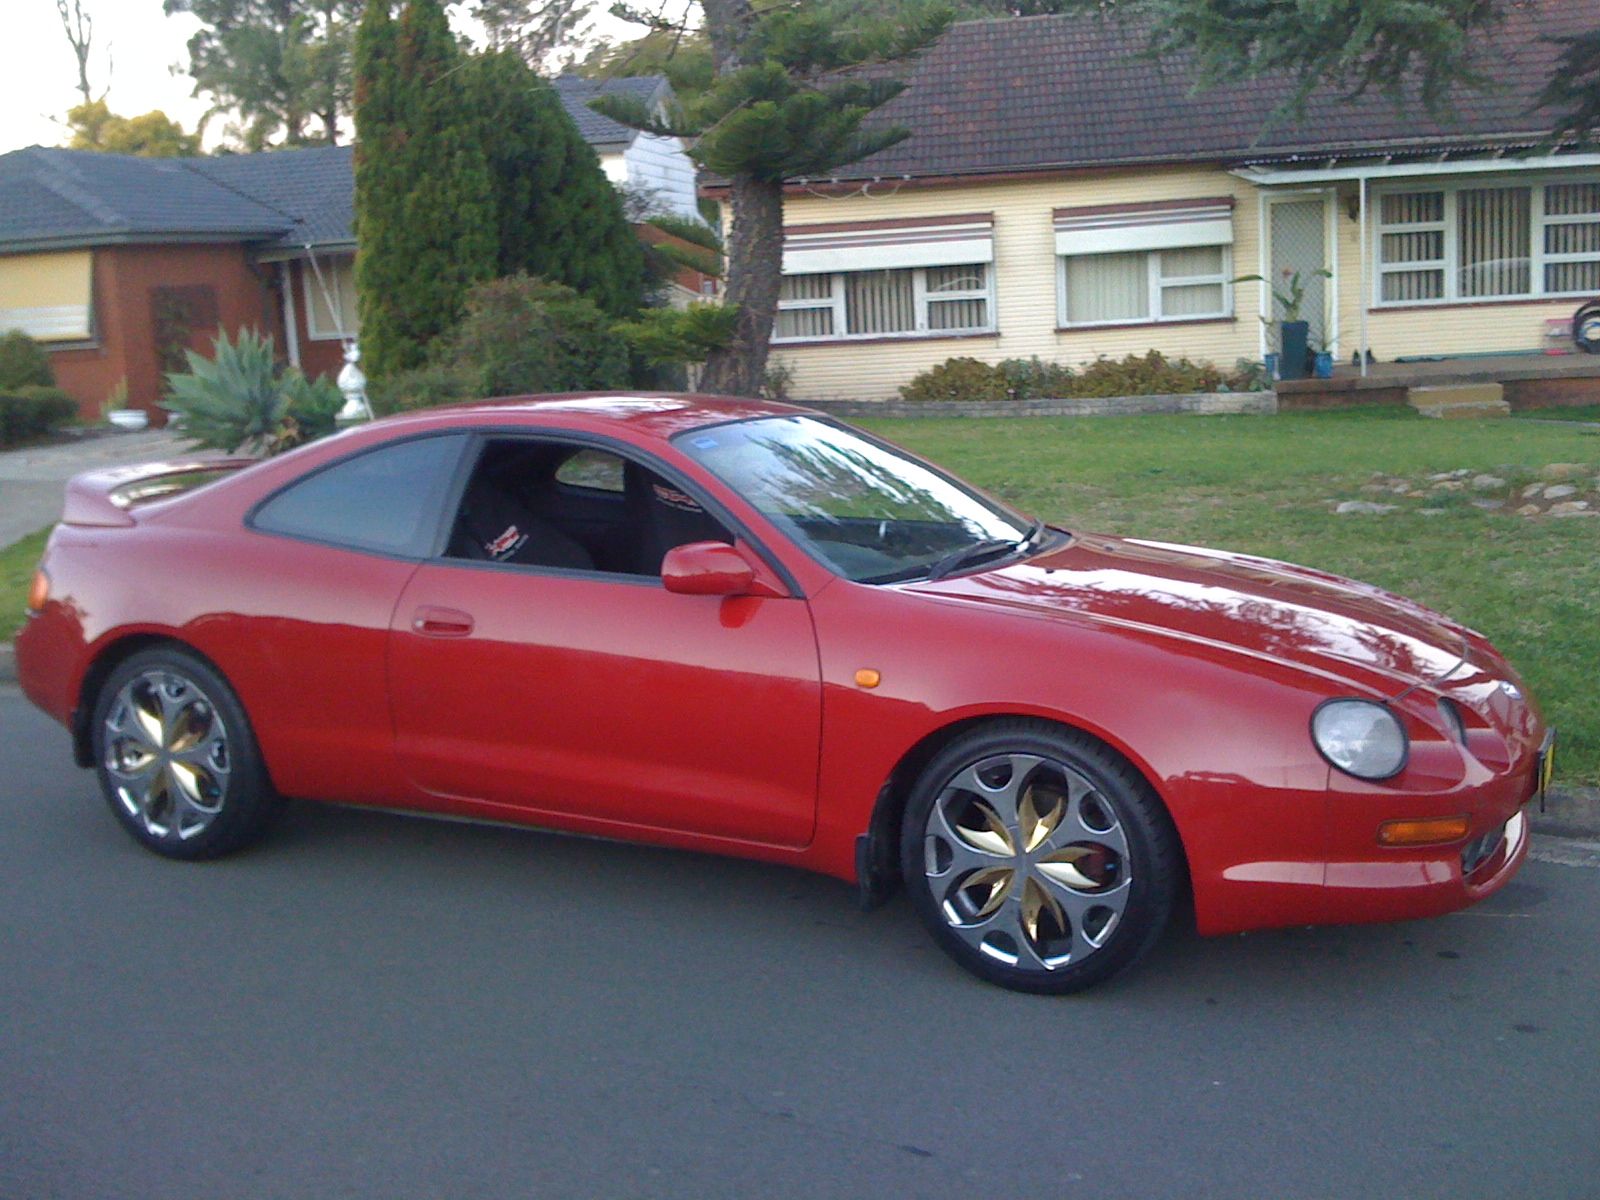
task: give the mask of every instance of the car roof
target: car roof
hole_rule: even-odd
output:
[[[811,411],[794,406],[756,400],[691,394],[626,392],[513,397],[445,406],[384,419],[380,424],[391,434],[424,429],[492,425],[518,426],[527,423],[593,433],[620,432],[619,426],[637,438],[666,440],[684,431],[709,425],[762,417],[802,414]]]

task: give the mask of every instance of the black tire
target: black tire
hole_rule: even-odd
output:
[[[1581,306],[1575,313],[1572,323],[1572,334],[1574,343],[1579,350],[1588,354],[1600,353],[1600,301],[1590,301]]]
[[[138,843],[165,857],[194,861],[230,854],[260,839],[283,804],[270,785],[247,715],[232,689],[215,669],[187,649],[175,645],[150,648],[132,655],[110,674],[95,700],[91,728],[96,773],[113,814]]]
[[[1186,879],[1183,854],[1168,813],[1145,779],[1119,755],[1087,734],[1038,721],[1010,719],[991,722],[955,739],[928,764],[911,791],[901,827],[902,875],[916,912],[942,950],[971,973],[1000,986],[1024,992],[1065,994],[1095,986],[1133,965],[1152,948],[1168,924]],[[989,821],[1007,812],[1021,814],[1003,830]],[[1041,799],[1054,801],[1049,814],[1039,814]],[[1013,785],[1018,768],[1025,777]]]

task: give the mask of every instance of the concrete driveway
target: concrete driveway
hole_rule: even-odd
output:
[[[64,485],[73,475],[92,469],[161,459],[183,453],[187,441],[162,429],[136,432],[96,433],[64,443],[0,452],[0,547],[4,547],[51,524],[60,517]]]

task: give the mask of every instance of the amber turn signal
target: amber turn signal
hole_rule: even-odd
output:
[[[34,574],[27,598],[27,609],[32,612],[38,612],[43,608],[49,597],[50,587],[50,579],[43,569],[38,569]]]
[[[1469,832],[1470,820],[1466,814],[1457,816],[1389,821],[1380,825],[1378,832],[1378,843],[1387,846],[1415,846],[1448,843],[1464,839]]]
[[[881,681],[881,673],[873,669],[864,668],[856,671],[854,678],[857,685],[866,689],[876,688]]]

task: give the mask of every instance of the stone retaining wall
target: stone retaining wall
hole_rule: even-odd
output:
[[[1019,400],[1011,401],[795,401],[806,406],[843,417],[861,418],[940,417],[1096,416],[1183,413],[1206,415],[1271,415],[1278,411],[1277,397],[1271,392],[1212,393],[1100,398]]]

